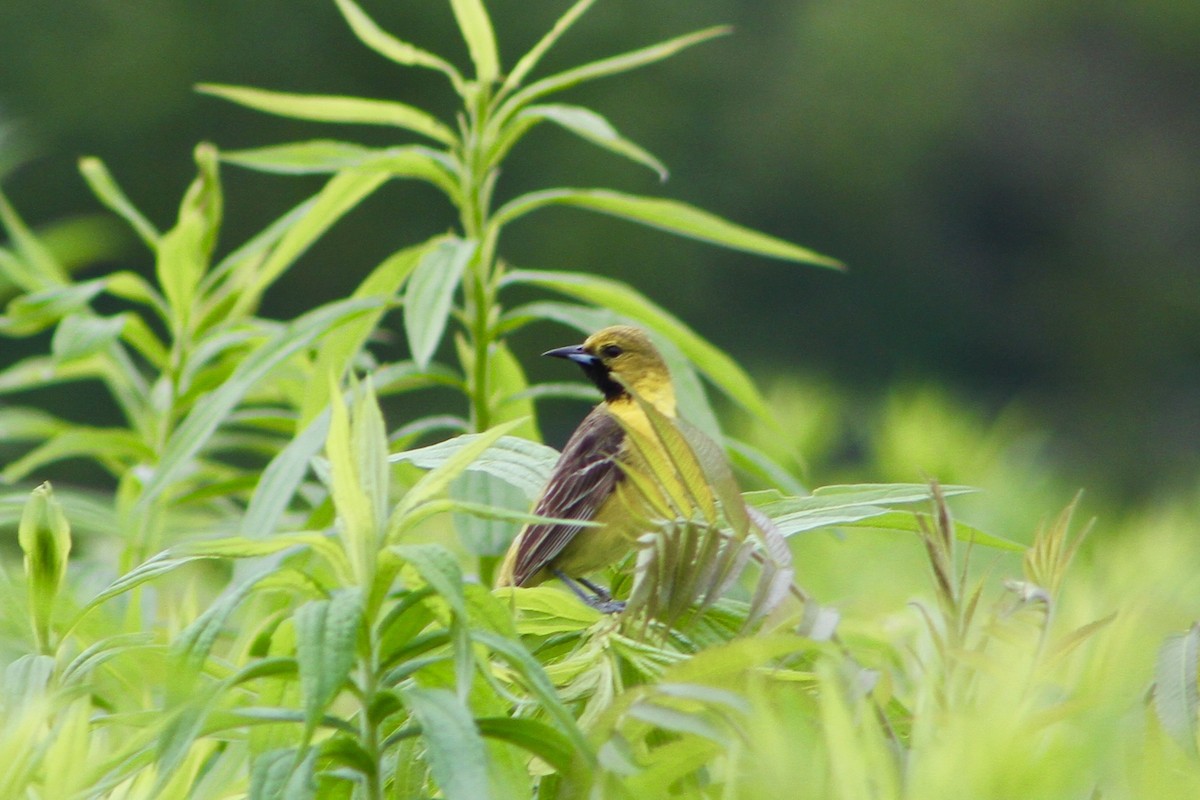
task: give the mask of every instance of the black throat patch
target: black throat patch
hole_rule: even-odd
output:
[[[600,389],[606,400],[611,401],[628,395],[628,392],[624,386],[613,378],[608,368],[598,359],[594,359],[580,365],[587,377]]]

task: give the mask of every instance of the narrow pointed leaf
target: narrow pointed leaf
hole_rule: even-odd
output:
[[[301,607],[295,614],[296,645],[301,687],[309,732],[313,731],[330,703],[342,690],[356,659],[357,640],[362,620],[362,596],[358,589],[342,589],[329,600],[312,601]]]
[[[413,359],[422,370],[427,367],[442,337],[448,320],[454,293],[470,260],[477,248],[473,240],[446,239],[424,253],[408,281],[404,297],[404,327]]]
[[[400,102],[345,96],[288,93],[245,87],[211,84],[203,84],[196,87],[200,92],[219,97],[259,111],[292,118],[324,122],[394,126],[420,134],[446,145],[452,145],[457,141],[454,132],[435,118],[418,108]]]
[[[389,539],[403,530],[405,516],[423,503],[436,497],[446,490],[452,480],[460,474],[477,458],[502,436],[524,421],[514,420],[497,426],[469,441],[451,456],[420,479],[406,494],[392,514],[392,521],[389,526]]]
[[[371,49],[393,62],[406,66],[417,66],[436,70],[445,73],[457,90],[462,84],[462,77],[452,65],[438,56],[398,39],[382,29],[352,0],[335,0],[336,4],[357,38]]]
[[[497,119],[504,120],[537,98],[569,88],[583,82],[618,74],[663,60],[689,47],[730,32],[730,27],[720,26],[694,32],[646,47],[593,62],[556,74],[535,82],[514,94],[504,105]]]
[[[514,436],[501,436],[469,463],[466,469],[483,472],[501,479],[521,490],[529,500],[535,500],[540,495],[559,456],[558,450]],[[424,469],[433,469],[442,465],[484,434],[467,434],[426,447],[390,455],[390,461],[407,461]]]
[[[361,167],[343,171],[333,176],[313,199],[313,203],[286,227],[274,248],[248,279],[248,285],[239,287],[239,298],[230,316],[240,316],[255,306],[261,294],[330,227],[386,181],[389,176],[383,171]]]
[[[499,63],[496,42],[491,22],[484,5],[480,0],[451,0],[451,5],[460,30],[467,44],[476,73],[476,80],[483,85],[487,85],[496,80],[499,74]]]
[[[150,248],[157,249],[161,235],[154,225],[137,209],[120,188],[101,160],[94,157],[86,157],[79,160],[79,169],[92,191],[103,204],[124,219]]]
[[[548,189],[525,194],[513,199],[497,210],[492,222],[496,229],[539,208],[554,205],[573,206],[624,219],[692,239],[771,258],[838,269],[843,267],[838,261],[782,239],[733,223],[719,216],[682,202],[666,199],[626,194],[604,189]]]
[[[482,738],[470,712],[452,692],[442,689],[411,688],[401,692],[403,700],[420,726],[434,780],[447,800],[484,800],[491,797],[486,749]]]
[[[248,392],[274,368],[349,318],[377,306],[378,302],[371,299],[350,299],[323,306],[296,319],[244,359],[221,386],[196,405],[176,430],[166,446],[155,472],[147,482],[139,502],[145,505],[170,486],[188,467],[192,460],[207,444],[211,436]]]
[[[548,120],[605,149],[643,165],[654,171],[661,181],[667,181],[668,170],[655,156],[631,141],[621,136],[603,116],[585,107],[559,104],[532,105],[518,114],[518,120],[525,119]]]
[[[536,45],[521,57],[505,79],[501,92],[506,95],[522,84],[525,78],[537,65],[548,50],[552,47],[583,13],[589,9],[596,0],[577,0],[555,23]]]

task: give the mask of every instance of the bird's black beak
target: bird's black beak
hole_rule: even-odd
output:
[[[596,365],[600,360],[595,356],[588,353],[584,350],[583,345],[574,345],[572,346],[562,347],[550,350],[542,354],[544,356],[563,358],[573,361],[585,367]]]

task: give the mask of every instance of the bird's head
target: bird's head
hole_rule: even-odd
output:
[[[674,412],[674,400],[669,371],[663,358],[644,331],[631,326],[618,325],[605,328],[591,335],[581,344],[548,351],[544,355],[565,358],[576,362],[605,395],[606,400],[612,401],[629,395],[629,389],[670,413]]]

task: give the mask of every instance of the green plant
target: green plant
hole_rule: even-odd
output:
[[[526,83],[541,56],[592,3],[581,0],[503,77],[483,4],[452,0],[476,73],[469,80],[445,60],[384,33],[350,0],[337,4],[362,42],[397,63],[441,71],[463,103],[458,129],[402,103],[209,86],[206,90],[256,108],[314,120],[384,123],[426,136],[439,145],[379,148],[323,140],[223,155],[204,144],[174,226],[162,232],[129,202],[98,159],[80,163],[92,191],[133,229],[155,258],[153,279],[122,270],[81,282],[4,201],[0,212],[12,246],[0,251],[0,271],[17,291],[0,322],[5,336],[51,335],[50,350],[0,372],[4,396],[78,381],[107,389],[122,423],[94,428],[27,407],[0,406],[0,432],[23,451],[0,474],[14,488],[0,498],[0,524],[13,528],[24,559],[0,580],[0,650],[6,663],[0,706],[0,796],[48,798],[157,798],[664,797],[938,797],[968,786],[970,796],[1138,796],[1144,788],[1195,789],[1195,631],[1168,639],[1160,651],[1155,706],[1164,727],[1146,721],[1137,670],[1119,672],[1180,626],[1160,600],[1141,610],[1130,600],[1153,564],[1177,586],[1185,566],[1130,548],[1115,581],[1094,567],[1071,598],[1067,571],[1078,549],[1067,512],[1026,547],[953,519],[945,500],[965,487],[918,484],[831,485],[805,494],[788,471],[754,448],[721,435],[699,377],[766,419],[768,406],[741,367],[631,287],[597,276],[512,269],[497,254],[506,224],[548,204],[575,205],[765,255],[832,265],[824,258],[678,203],[594,189],[545,189],[491,207],[499,162],[532,126],[548,120],[645,165],[661,166],[592,111],[540,101],[576,83],[654,62],[719,33],[715,28]],[[649,414],[663,456],[627,479],[669,485],[630,568],[613,573],[627,612],[606,617],[552,587],[489,591],[490,566],[542,487],[558,453],[537,441],[533,400],[581,392],[563,384],[529,386],[504,337],[536,319],[595,329],[617,317],[649,327],[670,357],[688,425]],[[442,190],[458,213],[458,232],[404,247],[366,274],[351,297],[322,304],[286,324],[257,316],[259,300],[316,239],[385,181],[398,177],[425,180]],[[221,258],[221,160],[261,169],[332,174],[324,189]],[[820,606],[793,584],[792,550],[801,577],[872,592],[877,573],[834,563],[835,545],[861,564],[903,553],[925,561],[887,562],[887,583],[910,582],[933,601],[871,617]],[[460,390],[467,410],[388,425],[379,397],[436,385]],[[106,471],[113,490],[21,485],[65,458],[85,458]],[[370,350],[371,336],[399,306],[411,358],[382,364]],[[1131,752],[1166,770],[1111,766],[1124,745],[1115,733],[1078,742],[1071,734],[1086,726],[1131,732]],[[1003,574],[1022,573],[1005,591],[969,571],[966,554],[987,549]],[[500,294],[515,285],[548,288],[575,301],[539,301],[506,310]],[[1166,552],[1195,553],[1170,525],[1151,538]],[[740,493],[730,462],[769,487]],[[455,364],[433,360],[453,327]],[[459,435],[421,447],[428,434],[445,429]]]

